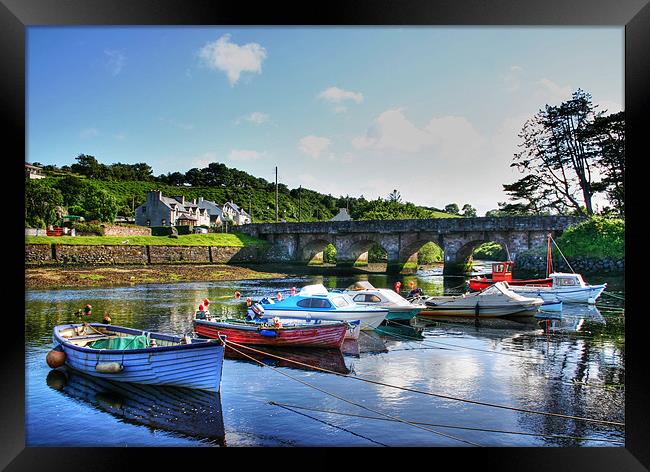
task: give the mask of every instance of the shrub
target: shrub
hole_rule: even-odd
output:
[[[434,243],[430,242],[424,245],[418,252],[418,263],[423,265],[430,264],[443,261],[443,252],[441,248]]]
[[[167,236],[171,234],[171,227],[167,226],[151,226],[151,235],[154,236]]]
[[[86,223],[80,222],[76,222],[72,224],[72,228],[74,228],[77,235],[96,235],[101,236],[104,234],[104,230],[100,224]]]
[[[473,259],[480,260],[502,261],[506,260],[507,256],[506,252],[500,244],[493,242],[488,242],[483,244],[476,248],[473,254]]]

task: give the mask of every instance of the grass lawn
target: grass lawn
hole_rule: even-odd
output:
[[[25,238],[25,244],[51,244],[74,245],[105,245],[164,246],[210,246],[241,247],[266,244],[266,242],[244,234],[224,233],[210,233],[206,234],[199,234],[181,235],[177,238],[171,238],[167,236],[64,236],[57,237],[43,236],[31,236]]]

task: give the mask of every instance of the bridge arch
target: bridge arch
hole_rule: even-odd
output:
[[[301,261],[311,265],[323,264],[325,260],[325,252],[328,246],[334,243],[333,239],[323,237],[310,240],[301,246],[299,250],[299,256]]]
[[[364,235],[356,235],[347,239],[340,238],[337,247],[337,264],[344,266],[360,266],[367,265],[369,261],[369,251],[376,245],[380,247],[387,253],[385,245],[381,238]]]
[[[430,235],[432,236],[420,236],[416,239],[402,246],[399,252],[398,263],[398,267],[403,271],[412,271],[417,269],[419,261],[418,259],[421,250],[427,245],[431,245],[442,255],[444,255],[444,249],[441,245],[438,236]]]

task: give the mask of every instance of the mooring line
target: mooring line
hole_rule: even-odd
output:
[[[463,439],[409,422],[397,417],[392,416],[357,403],[327,391],[300,379],[294,377],[280,370],[266,364],[232,347],[232,344],[266,354],[268,354],[230,341],[222,339],[222,343],[242,355],[249,358],[264,367],[268,367],[277,372],[302,384],[326,394],[345,402],[380,415],[384,416],[393,420],[399,422],[442,436],[471,445],[480,447],[480,445]]]
[[[533,360],[540,361],[540,359],[536,357],[512,353],[475,348],[448,343],[437,341],[432,340],[425,336],[422,337],[425,339],[420,339],[409,336],[390,333],[384,333],[388,336],[394,336],[396,337],[414,341],[419,341],[422,343],[428,343],[426,342],[437,344],[465,349],[478,351],[493,354],[497,354],[520,358]],[[394,324],[398,324],[389,320],[385,320]]]
[[[463,426],[440,424],[429,423],[413,421],[414,424],[419,424],[429,426],[476,431],[529,436],[541,437],[557,439],[571,439],[585,441],[605,442],[609,443],[624,444],[624,441],[607,439],[570,436],[564,435],[558,435],[538,433],[529,433],[517,431],[511,431],[483,428],[479,428]],[[392,421],[384,418],[337,411],[333,410],[321,409],[311,407],[274,402],[270,403],[287,408],[294,409],[298,409],[339,415],[384,421]]]
[[[229,341],[222,341],[224,344],[233,345],[252,351],[282,360],[316,370],[369,383],[402,390],[445,399],[509,410],[542,415],[602,424],[625,427],[624,423],[580,417],[555,413],[544,412],[540,411],[501,405],[456,397],[404,387],[397,386],[357,376],[352,376],[348,374],[344,374],[279,356],[271,354],[267,352],[258,350],[254,348]],[[267,365],[231,347],[234,350],[250,358],[256,362],[266,366]],[[289,375],[283,372],[278,371],[284,375]],[[294,379],[302,383],[300,379]],[[367,407],[362,406],[360,407],[368,409]],[[350,400],[343,400],[348,402]]]
[[[346,432],[356,436],[360,437],[369,441],[386,447],[391,447],[388,445],[380,442],[367,437],[360,434],[337,425],[332,424],[328,422],[295,410],[292,406],[278,403],[273,401],[269,401],[268,403],[275,406],[278,406],[292,412],[306,417],[322,423],[329,426]],[[382,417],[377,419],[383,419]]]

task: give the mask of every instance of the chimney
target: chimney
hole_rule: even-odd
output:
[[[150,204],[161,199],[161,191],[159,190],[152,190],[154,191],[150,191],[148,195],[148,199],[150,202]]]

